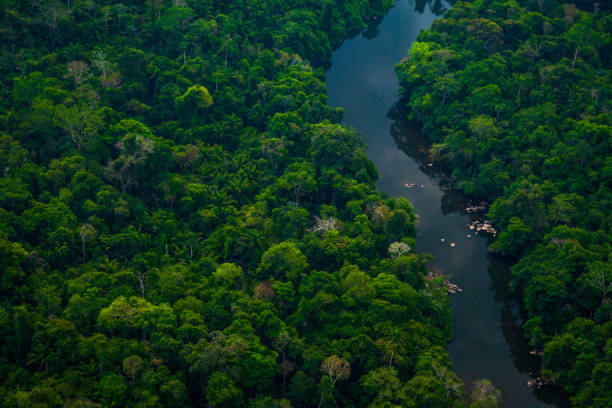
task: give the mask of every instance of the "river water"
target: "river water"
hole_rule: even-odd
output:
[[[460,194],[450,191],[445,185],[444,171],[429,163],[425,138],[410,124],[403,120],[405,113],[398,102],[398,84],[393,68],[405,55],[421,29],[428,28],[444,7],[444,3],[407,0],[396,0],[396,5],[380,22],[375,22],[357,37],[348,40],[334,53],[331,67],[327,73],[328,104],[345,108],[344,124],[357,127],[368,146],[368,156],[376,165],[381,176],[377,185],[380,191],[391,196],[404,196],[412,203],[419,217],[416,251],[434,254],[435,260],[430,264],[433,270],[441,272],[464,291],[451,296],[454,330],[454,338],[448,347],[454,370],[464,381],[467,395],[474,380],[487,377],[503,393],[503,407],[522,408],[555,406],[568,407],[567,400],[553,389],[531,390],[524,384],[538,373],[538,360],[531,355],[521,332],[522,316],[518,303],[508,294],[509,261],[490,254],[487,247],[491,238],[468,228],[475,216],[464,211],[469,204]]]

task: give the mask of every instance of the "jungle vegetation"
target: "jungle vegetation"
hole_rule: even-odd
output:
[[[378,176],[356,131],[339,125],[343,110],[327,107],[323,71],[334,47],[391,7],[391,0],[123,0],[2,0],[0,10],[0,407],[197,407],[454,407],[468,405],[444,347],[453,334],[447,295],[441,280],[426,281],[428,256],[414,253],[415,214],[407,200],[381,197],[373,185]],[[482,381],[471,403],[473,407],[495,406],[500,397],[487,381]]]
[[[612,16],[609,2],[570,2],[551,0],[477,0],[472,2],[457,2],[428,30],[422,32],[406,58],[396,68],[411,119],[417,121],[433,143],[432,153],[437,159],[451,164],[457,187],[471,195],[491,201],[489,217],[501,229],[492,250],[518,259],[512,270],[511,288],[523,298],[528,318],[523,327],[532,346],[542,353],[542,373],[545,379],[567,391],[574,407],[612,407],[612,235],[610,229],[612,222]]]

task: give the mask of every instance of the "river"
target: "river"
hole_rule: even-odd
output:
[[[533,390],[526,387],[526,382],[539,371],[537,358],[531,355],[521,332],[522,316],[518,302],[508,293],[509,261],[488,253],[490,237],[467,227],[476,217],[464,211],[469,204],[461,195],[444,186],[444,171],[429,163],[425,138],[412,126],[401,118],[406,116],[398,102],[398,84],[393,68],[405,55],[421,29],[428,28],[445,6],[440,1],[429,3],[422,1],[396,0],[396,6],[379,22],[375,22],[357,37],[348,40],[334,53],[331,67],[327,72],[328,105],[345,108],[344,124],[357,127],[368,146],[368,156],[376,165],[381,176],[377,185],[380,191],[391,196],[404,196],[412,203],[419,217],[416,250],[433,254],[435,258],[430,267],[441,272],[464,291],[451,296],[454,330],[454,338],[448,347],[454,370],[464,381],[467,395],[474,380],[487,377],[503,393],[503,407],[568,407],[568,401],[554,389]]]

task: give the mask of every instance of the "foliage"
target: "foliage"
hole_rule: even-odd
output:
[[[549,0],[478,0],[471,2],[458,2],[428,30],[422,32],[406,58],[395,67],[412,119],[417,120],[436,146],[442,160],[450,162],[458,186],[469,194],[493,201],[488,214],[501,231],[492,246],[493,250],[519,258],[512,270],[512,288],[523,295],[529,319],[524,326],[534,348],[543,349],[542,372],[548,380],[567,389],[576,407],[611,406],[610,388],[609,343],[612,305],[608,297],[612,248],[611,220],[612,206],[610,159],[612,151],[611,76],[612,19],[609,3],[578,7],[568,2]],[[575,332],[576,325],[590,328]]]
[[[377,174],[356,131],[339,125],[343,111],[328,107],[323,74],[334,47],[391,7],[391,0],[293,1],[130,0],[97,2],[44,0],[32,3],[8,1],[0,8],[0,92],[0,406],[96,407],[241,407],[382,406],[409,401],[413,406],[462,406],[459,380],[452,373],[444,347],[452,331],[447,295],[424,284],[427,256],[412,253],[415,215],[406,200],[383,198],[375,189]]]

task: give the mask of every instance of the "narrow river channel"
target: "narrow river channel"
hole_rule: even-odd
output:
[[[428,28],[444,6],[440,1],[428,4],[421,0],[396,0],[396,6],[378,23],[371,26],[355,38],[348,40],[334,53],[331,68],[327,71],[328,105],[344,107],[345,111],[344,124],[357,127],[368,146],[368,156],[376,164],[381,177],[378,183],[379,190],[391,196],[404,196],[412,203],[419,217],[416,251],[431,253],[436,257],[430,266],[448,277],[464,291],[451,296],[455,337],[448,347],[454,370],[463,380],[468,394],[474,380],[488,377],[503,393],[503,407],[521,408],[554,406],[563,407],[569,406],[565,398],[552,389],[534,391],[525,386],[531,375],[537,375],[538,360],[530,354],[520,329],[522,319],[518,304],[508,293],[507,286],[509,271],[509,261],[491,255],[488,251],[489,237],[468,228],[475,216],[465,212],[469,204],[464,198],[444,187],[442,171],[434,166],[428,166],[426,139],[401,118],[406,116],[397,102],[399,86],[393,68],[404,56],[421,29]]]

